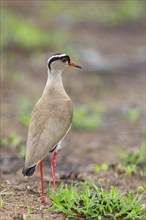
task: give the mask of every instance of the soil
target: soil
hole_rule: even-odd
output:
[[[101,184],[107,191],[111,186],[115,186],[125,193],[132,190],[136,193],[137,186],[145,186],[145,179],[138,174],[132,175],[120,174],[116,172],[112,165],[119,163],[120,159],[116,149],[119,148],[126,152],[138,152],[141,146],[144,142],[144,134],[145,126],[144,122],[145,110],[145,71],[144,60],[141,54],[144,48],[144,20],[142,16],[139,20],[132,22],[120,27],[110,29],[98,24],[91,22],[74,24],[70,32],[70,37],[75,47],[79,49],[79,54],[84,56],[79,60],[84,69],[80,70],[68,70],[63,77],[66,90],[73,101],[75,108],[81,105],[89,105],[92,103],[101,103],[106,108],[100,125],[94,132],[84,131],[78,131],[72,128],[66,137],[62,144],[62,148],[58,154],[56,174],[57,184],[58,186],[62,181],[68,184],[88,179],[92,180],[96,185]],[[17,104],[20,98],[24,96],[33,101],[37,99],[42,92],[46,79],[46,60],[54,51],[50,53],[42,51],[40,55],[34,55],[26,54],[21,51],[15,51],[11,50],[2,54],[2,96],[1,105],[2,117],[1,121],[2,127],[1,134],[4,139],[14,132],[21,136],[23,145],[26,141],[28,128],[20,123],[17,116],[18,112]],[[7,195],[3,196],[4,203],[0,211],[1,220],[24,220],[24,213],[28,219],[33,220],[47,219],[51,220],[55,219],[62,220],[66,218],[63,214],[59,213],[48,212],[40,202],[39,170],[30,178],[24,178],[22,174],[22,170],[24,163],[24,158],[20,158],[19,154],[19,149],[14,149],[10,146],[1,147],[1,156],[0,160],[1,168],[1,192],[13,192],[13,195]],[[83,48],[86,46],[93,54],[98,51],[105,64],[105,68],[96,69],[85,58]],[[47,195],[47,190],[48,184],[51,180],[51,153],[44,162],[44,176],[46,195],[49,202],[49,195]],[[136,123],[130,123],[125,120],[124,115],[128,110],[136,107],[140,113],[140,117]],[[22,11],[23,5],[19,3],[16,10],[15,5],[17,5],[16,0],[12,6],[8,1],[2,6],[10,9],[18,14]],[[109,165],[109,170],[98,173],[95,172],[95,165],[104,163]],[[19,70],[21,76],[19,82],[12,80],[12,72]],[[35,17],[27,6],[27,15],[32,21]],[[27,216],[29,207],[31,215]],[[18,13],[18,7],[22,10]],[[108,64],[104,60],[109,60]],[[32,6],[35,3],[31,2]],[[115,65],[117,61],[118,65]]]

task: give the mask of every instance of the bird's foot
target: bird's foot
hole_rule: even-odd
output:
[[[49,206],[52,206],[52,203],[48,201],[46,201],[45,197],[42,197],[41,200],[41,204]]]

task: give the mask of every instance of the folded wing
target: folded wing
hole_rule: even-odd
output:
[[[35,165],[47,155],[54,147],[60,141],[61,141],[67,132],[70,126],[72,121],[73,111],[72,101],[70,100],[65,100],[55,103],[44,103],[40,101],[36,104],[32,113],[29,129],[28,134],[27,145],[26,154],[25,169],[31,167]]]

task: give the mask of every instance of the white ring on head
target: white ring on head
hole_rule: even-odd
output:
[[[66,54],[59,54],[61,55],[57,54],[59,55],[55,55],[51,56],[48,60],[48,64],[49,63],[51,59],[56,57],[57,59],[57,57],[60,58],[68,55]]]

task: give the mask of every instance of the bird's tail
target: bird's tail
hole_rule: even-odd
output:
[[[24,176],[32,176],[35,171],[36,167],[36,165],[32,166],[34,167],[26,168],[27,169],[23,168],[22,173]]]

